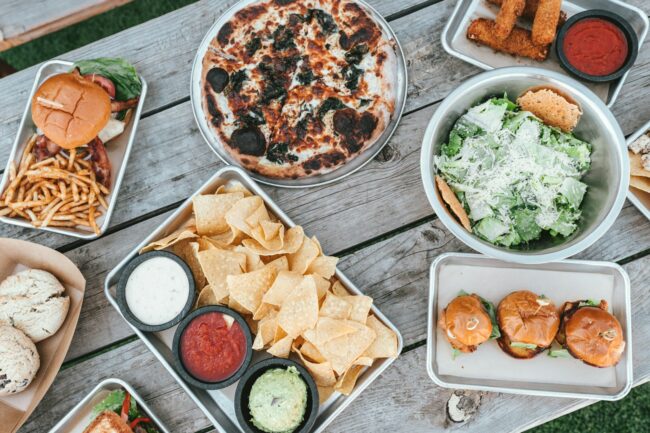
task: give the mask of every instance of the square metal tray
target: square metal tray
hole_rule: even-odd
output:
[[[431,265],[428,324],[427,369],[430,377],[438,385],[444,387],[541,396],[613,400],[621,399],[630,391],[633,382],[630,289],[629,277],[621,267],[613,263],[576,260],[570,260],[533,266],[510,263],[474,254],[448,253],[438,257]],[[551,358],[544,352],[529,360],[515,359],[504,353],[494,341],[483,343],[474,353],[461,355],[453,359],[451,346],[437,326],[438,314],[461,290],[481,296],[496,305],[510,292],[527,289],[550,298],[558,308],[565,302],[589,298],[607,300],[611,311],[620,321],[625,337],[626,347],[620,362],[612,368],[595,368],[573,358]]]
[[[448,53],[465,61],[486,70],[510,66],[537,66],[569,75],[560,65],[556,55],[554,45],[550,50],[549,57],[543,62],[539,62],[523,57],[515,57],[508,54],[496,52],[491,48],[479,45],[466,38],[466,32],[471,20],[481,17],[495,19],[499,7],[489,3],[485,0],[458,0],[457,4],[442,33],[441,40],[443,47]],[[563,2],[562,9],[569,17],[587,9],[603,9],[617,14],[627,20],[638,36],[640,49],[644,41],[650,25],[648,17],[642,10],[618,0],[567,0]],[[573,77],[588,87],[610,107],[614,104],[629,72],[629,71],[620,78],[609,83],[592,83]]]
[[[41,228],[34,227],[30,222],[20,218],[11,218],[4,216],[0,217],[0,221],[6,223],[28,228],[47,231],[88,240],[96,239],[102,235],[107,229],[116,204],[119,191],[126,169],[127,163],[134,140],[147,90],[147,84],[143,77],[139,75],[142,85],[142,92],[137,106],[134,115],[122,134],[109,142],[106,148],[112,167],[113,184],[110,189],[110,193],[106,199],[109,206],[105,213],[96,220],[100,231],[99,234],[74,228],[47,227]],[[36,131],[36,127],[33,122],[31,114],[31,100],[38,87],[49,77],[56,74],[68,72],[72,69],[73,62],[58,60],[51,60],[46,62],[38,69],[33,86],[29,95],[19,128],[0,184],[0,193],[4,190],[9,180],[9,168],[12,160],[18,164],[28,140]]]
[[[234,410],[234,399],[237,382],[223,390],[207,391],[187,384],[176,372],[171,347],[176,326],[159,333],[143,332],[128,324],[158,359],[173,377],[205,414],[219,432],[226,433],[241,432]],[[353,391],[348,397],[335,392],[327,401],[320,405],[318,417],[311,433],[320,433],[396,359],[379,359],[361,375]],[[115,309],[121,314],[116,298],[115,287],[125,265],[137,255],[140,249],[154,240],[159,239],[171,233],[192,215],[192,197],[189,197],[165,222],[138,245],[108,274],[104,289],[106,296]],[[253,193],[261,197],[269,210],[287,226],[292,228],[295,224],[250,177],[244,170],[238,167],[228,166],[220,170],[192,195],[212,193],[220,186],[230,181],[239,181]],[[381,312],[373,303],[371,312],[396,334],[398,341],[398,353],[402,352],[403,342],[400,332]],[[335,275],[352,294],[363,294],[338,268]],[[253,364],[269,356],[264,352],[254,352]]]
[[[97,404],[110,392],[117,389],[125,389],[137,403],[141,410],[146,413],[149,417],[156,425],[161,433],[169,433],[169,430],[164,426],[160,420],[150,409],[145,402],[133,388],[125,382],[119,379],[113,378],[109,378],[100,383],[63,418],[48,432],[51,433],[82,433],[93,419],[92,414],[93,407]]]
[[[632,202],[645,217],[650,220],[650,193],[646,193],[642,191],[637,192],[630,188],[627,195],[628,199]],[[650,130],[650,121],[649,121],[627,139],[627,146],[633,142],[642,135]]]

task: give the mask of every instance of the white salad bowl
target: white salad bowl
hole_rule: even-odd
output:
[[[432,117],[425,133],[421,154],[421,174],[426,194],[435,212],[445,226],[458,238],[470,247],[488,256],[507,261],[526,264],[536,264],[561,260],[581,252],[605,234],[615,221],[623,205],[628,187],[630,170],[627,156],[624,136],[615,118],[603,102],[589,89],[570,77],[544,69],[529,67],[513,67],[497,69],[482,73],[463,83],[444,99]],[[578,223],[578,229],[567,238],[551,238],[532,242],[526,246],[509,248],[494,245],[465,230],[450,212],[435,187],[435,167],[432,158],[440,153],[441,145],[448,141],[450,131],[455,123],[469,108],[492,97],[506,94],[513,101],[525,91],[536,87],[550,87],[571,98],[582,107],[583,114],[574,133],[576,137],[592,144],[591,167],[582,180],[589,186],[581,206],[582,215]]]

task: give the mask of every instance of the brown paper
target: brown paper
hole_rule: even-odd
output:
[[[0,397],[0,433],[15,433],[34,410],[54,380],[64,359],[72,339],[80,313],[86,281],[80,271],[69,259],[59,252],[43,246],[19,240],[0,238],[0,281],[13,274],[29,268],[46,270],[56,276],[64,287],[70,299],[70,306],[66,319],[56,334],[36,344],[40,357],[40,368],[36,376],[27,389],[15,395]]]

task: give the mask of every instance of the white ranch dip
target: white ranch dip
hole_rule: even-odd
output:
[[[160,325],[170,321],[180,314],[188,300],[189,292],[189,281],[184,269],[175,261],[166,257],[154,257],[139,264],[129,276],[125,289],[126,302],[131,313],[141,322],[148,325]]]

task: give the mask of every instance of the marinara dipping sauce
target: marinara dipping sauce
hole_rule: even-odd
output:
[[[234,375],[243,364],[247,354],[247,341],[243,330],[239,323],[232,317],[217,311],[209,311],[194,318],[185,328],[180,338],[180,358],[186,370],[198,380],[211,383],[224,381]]]
[[[562,47],[567,60],[574,68],[586,74],[596,76],[604,76],[612,74],[617,71],[625,64],[629,51],[628,42],[624,32],[615,24],[608,20],[600,18],[586,18],[576,22],[566,31]]]

